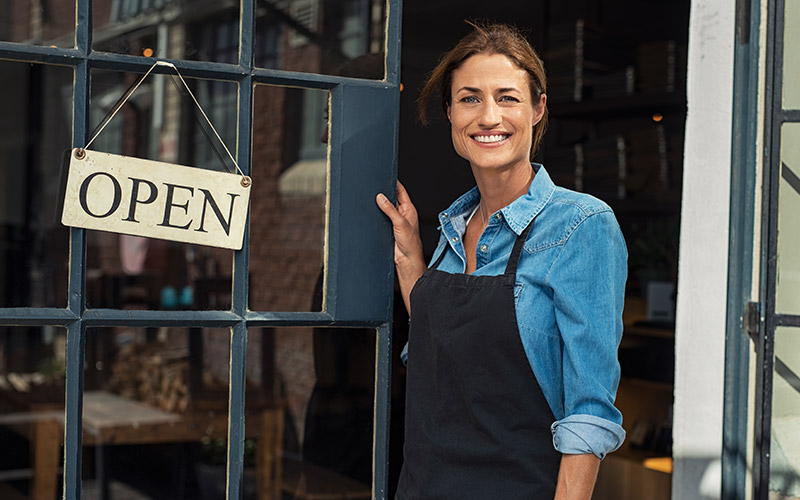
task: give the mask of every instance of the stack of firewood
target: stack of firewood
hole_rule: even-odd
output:
[[[188,362],[188,352],[184,349],[169,349],[160,343],[151,343],[141,344],[131,343],[121,347],[112,366],[112,375],[109,380],[107,389],[127,398],[139,400],[169,412],[183,412],[188,408],[190,401],[188,378],[189,367]]]

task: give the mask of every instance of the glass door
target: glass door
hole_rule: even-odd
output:
[[[768,5],[766,124],[765,129],[764,226],[762,256],[762,306],[763,315],[756,342],[756,395],[754,445],[754,498],[758,500],[800,500],[800,336],[800,233],[800,136],[800,62],[790,49],[800,44],[800,3],[795,1],[773,0]]]
[[[171,499],[387,498],[393,271],[391,224],[375,205],[375,194],[395,192],[400,84],[400,0],[3,0],[0,4],[0,218],[0,492],[0,499],[161,498]],[[58,209],[61,151],[86,146],[92,131],[125,92],[158,60],[168,61],[184,77],[244,173],[252,177],[252,194],[242,249],[235,251],[63,226]],[[170,68],[157,65],[92,147],[97,151],[204,169],[228,170],[232,165]]]

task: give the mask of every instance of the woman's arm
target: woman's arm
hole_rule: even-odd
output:
[[[407,311],[411,314],[410,299],[410,293],[418,278],[425,272],[426,268],[419,231],[418,214],[407,192],[398,180],[397,187],[397,208],[382,193],[377,195],[376,200],[379,207],[392,221],[395,243],[395,253],[394,258],[401,292]]]
[[[591,500],[592,494],[600,464],[600,460],[592,454],[563,454],[561,459],[556,491],[555,500]]]

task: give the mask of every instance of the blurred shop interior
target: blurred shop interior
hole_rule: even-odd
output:
[[[438,240],[436,214],[474,184],[466,163],[454,153],[444,115],[425,128],[415,120],[416,93],[441,54],[470,29],[463,19],[511,22],[524,30],[544,60],[548,75],[549,130],[538,158],[558,185],[594,194],[613,206],[628,244],[629,269],[618,400],[628,437],[622,449],[603,461],[595,500],[670,499],[674,317],[681,190],[689,0],[555,0],[480,2],[473,0],[404,0],[403,9],[402,76],[399,175],[419,210],[426,254],[430,256]],[[169,326],[149,328],[95,327],[87,330],[83,410],[83,498],[140,499],[225,499],[230,330]],[[375,330],[287,327],[251,329],[248,336],[246,409],[247,427],[243,498],[371,498],[375,377]],[[235,83],[188,77],[189,86],[231,150],[244,132],[253,134],[249,307],[250,311],[322,311],[328,165],[329,92],[258,84],[253,97],[253,131],[237,131],[238,90]],[[0,307],[66,307],[70,236],[58,213],[62,153],[72,143],[73,75],[70,67],[0,60],[0,281]],[[66,331],[61,327],[0,327],[0,498],[60,498]],[[86,231],[86,309],[225,310],[231,307],[233,251],[97,231]],[[386,5],[380,0],[258,0],[254,58],[258,67],[371,79],[383,79]],[[232,0],[93,0],[93,50],[111,53],[236,64],[239,52],[239,3]],[[151,75],[98,137],[93,150],[224,171],[234,168],[180,83],[168,75]],[[75,34],[74,0],[11,0],[0,5],[0,41],[72,48]],[[391,490],[402,462],[404,371],[398,355],[407,337],[407,316],[396,300],[392,387]],[[91,72],[90,128],[97,127],[140,75],[93,68]],[[277,435],[258,423],[277,412],[281,425]]]

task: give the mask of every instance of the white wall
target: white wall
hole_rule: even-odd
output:
[[[682,500],[719,498],[721,484],[719,463],[722,441],[724,358],[730,185],[735,2],[723,0],[694,0],[691,7],[687,81],[688,110],[687,114],[676,326],[675,391],[673,442],[674,469],[672,498]]]

